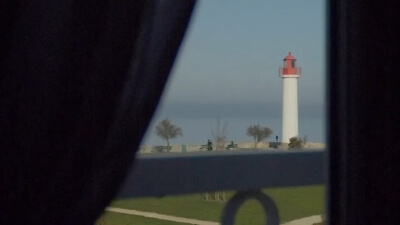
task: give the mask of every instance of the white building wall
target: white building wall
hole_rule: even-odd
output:
[[[289,75],[282,78],[283,80],[283,91],[282,126],[282,143],[289,143],[289,139],[292,137],[299,136],[298,127],[298,94],[297,85],[298,75]]]

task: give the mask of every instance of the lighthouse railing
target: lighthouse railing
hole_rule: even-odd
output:
[[[326,180],[325,174],[326,150],[275,150],[271,151],[255,150],[178,153],[139,154],[134,166],[130,172],[117,198],[152,197],[162,197],[166,196],[229,190],[234,190],[238,192],[226,205],[222,217],[222,224],[229,224],[230,219],[234,218],[236,211],[247,198],[256,198],[264,207],[270,224],[279,224],[279,212],[273,200],[260,191],[263,188],[317,185],[324,184]]]
[[[285,74],[295,74],[301,76],[302,72],[301,67],[290,68],[280,67],[278,72],[279,76],[280,77],[281,77]]]

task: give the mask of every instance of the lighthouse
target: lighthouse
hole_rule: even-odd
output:
[[[281,143],[285,144],[289,143],[290,138],[299,136],[298,127],[298,79],[301,75],[301,68],[296,67],[296,59],[290,52],[283,60],[283,67],[279,68],[279,75],[283,81],[283,94],[282,117],[282,134]]]

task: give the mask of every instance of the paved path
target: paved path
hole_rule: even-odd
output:
[[[318,223],[322,221],[322,219],[320,215],[317,215],[313,216],[307,217],[300,219],[296,220],[283,224],[284,225],[311,225],[315,223]]]
[[[191,224],[196,225],[219,225],[219,223],[210,221],[205,221],[180,217],[178,217],[166,215],[150,212],[145,212],[141,211],[124,209],[120,208],[106,207],[106,211],[114,212],[127,214],[134,215],[142,216],[150,218],[154,218],[162,220],[166,220],[176,222]]]
[[[221,225],[217,222],[209,221],[205,221],[199,220],[180,217],[165,215],[151,212],[147,212],[134,210],[125,209],[121,208],[107,207],[105,211],[127,214],[141,216],[163,220],[171,221],[175,222],[191,224],[196,225]],[[283,224],[284,225],[311,225],[314,223],[321,222],[321,216],[317,215],[316,216],[312,216],[296,220]]]

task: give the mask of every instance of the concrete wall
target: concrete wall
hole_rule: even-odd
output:
[[[305,149],[323,149],[325,148],[325,144],[323,143],[307,143],[305,147]],[[239,142],[238,144],[238,148],[243,149],[254,149],[254,142]],[[154,153],[154,146],[153,146],[143,145],[145,146],[140,146],[140,153]],[[201,145],[186,145],[186,152],[205,151],[207,150],[200,150]],[[272,150],[275,148],[270,148],[269,146],[269,142],[259,142],[257,146],[258,149],[263,150]],[[182,145],[172,145],[172,148],[170,152],[182,152]],[[283,146],[283,149],[285,149],[285,146]],[[225,144],[228,145],[229,143]]]

